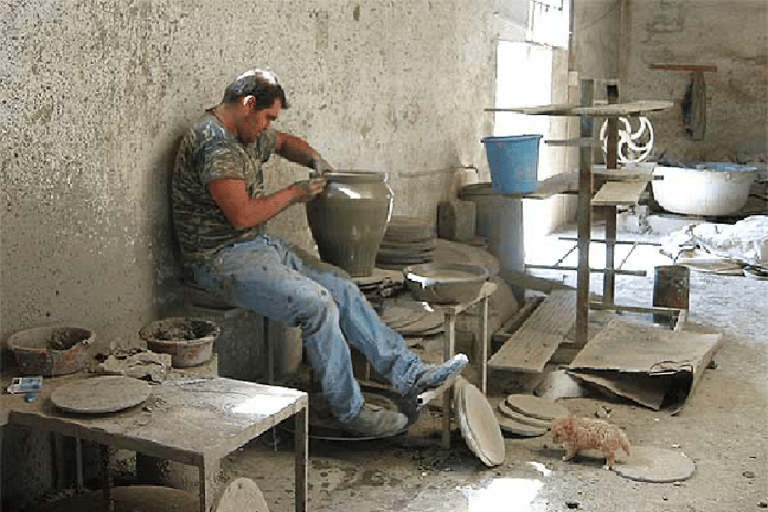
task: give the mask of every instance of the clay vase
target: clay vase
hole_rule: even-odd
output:
[[[385,181],[383,173],[348,171],[328,174],[327,188],[315,199],[306,204],[307,220],[317,245],[321,259],[345,270],[353,277],[362,277],[369,276],[373,273],[376,255],[391,216],[393,201],[393,192]]]

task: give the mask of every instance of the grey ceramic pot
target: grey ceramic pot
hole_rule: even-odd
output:
[[[322,260],[340,267],[345,270],[353,277],[370,276],[373,272],[377,252],[382,240],[392,212],[393,194],[382,173],[349,171],[328,174],[328,183],[323,193],[314,200],[306,203],[307,220],[317,245]]]

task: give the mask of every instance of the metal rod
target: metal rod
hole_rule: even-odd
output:
[[[579,267],[569,266],[557,266],[541,265],[525,264],[526,269],[544,269],[551,270],[574,271],[578,271]],[[615,269],[614,272],[616,274],[642,277],[647,276],[647,272],[644,270],[621,270]],[[589,268],[589,273],[605,273],[608,269],[601,269]]]
[[[620,240],[616,240],[615,243],[618,244],[631,244],[640,245],[661,246],[661,243],[648,241],[642,241]],[[561,236],[557,239],[565,241],[576,241],[577,237]],[[590,240],[591,242],[598,243],[604,243],[607,241],[605,239],[595,238]]]
[[[579,246],[577,245],[573,245],[567,252],[564,256],[557,261],[555,265],[558,266]]]
[[[617,268],[617,273],[620,273],[620,271],[625,263],[626,263],[633,252],[638,245],[638,243],[634,243],[626,256],[619,264]]]

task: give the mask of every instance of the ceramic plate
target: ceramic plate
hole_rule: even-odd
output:
[[[459,379],[455,388],[458,394],[458,405],[457,410],[462,434],[471,450],[489,467],[496,466],[502,463],[505,457],[505,442],[497,419],[493,409],[484,394],[475,386],[463,379]]]
[[[512,394],[507,396],[505,402],[511,409],[521,414],[541,420],[550,421],[556,418],[569,415],[569,411],[562,405],[551,402],[548,400],[528,394]]]

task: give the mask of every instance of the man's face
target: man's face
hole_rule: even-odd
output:
[[[257,110],[249,105],[243,105],[245,112],[242,121],[242,126],[240,132],[240,137],[243,142],[250,143],[256,141],[261,134],[270,127],[271,122],[277,120],[281,107],[281,102],[277,98],[271,107],[261,110]]]

